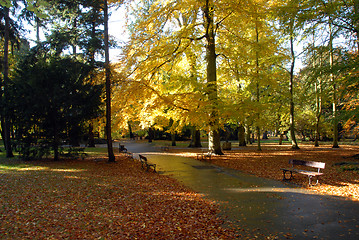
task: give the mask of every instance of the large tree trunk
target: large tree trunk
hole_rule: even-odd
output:
[[[111,72],[109,58],[109,45],[108,24],[108,9],[107,0],[104,0],[104,34],[105,56],[105,61],[106,91],[106,134],[107,138],[108,158],[108,162],[115,162],[115,157],[113,152],[112,139],[111,118]]]
[[[293,31],[292,29],[290,37],[291,57],[292,58],[290,74],[289,88],[290,94],[290,132],[292,145],[292,149],[299,149],[296,139],[295,132],[294,110],[294,84],[293,86],[294,78],[295,56],[294,51],[294,46]],[[290,24],[293,25],[293,24],[294,23]]]
[[[134,141],[134,137],[135,138],[133,133],[132,130],[131,124],[129,120],[127,123],[128,123],[129,132],[129,136],[131,140],[133,139]]]
[[[214,7],[213,0],[206,0],[206,4],[204,8],[203,7],[206,33],[205,38],[206,36],[207,44],[206,48],[207,72],[208,97],[212,107],[210,111],[209,118],[209,151],[219,155],[223,155],[220,142],[219,124],[218,101],[217,79],[216,64],[216,57],[214,25]]]
[[[5,28],[4,45],[3,69],[4,93],[5,110],[4,121],[4,130],[3,128],[5,139],[4,138],[4,143],[6,150],[6,158],[10,158],[14,156],[12,150],[10,134],[10,121],[8,115],[9,114],[6,114],[8,102],[8,92],[9,70],[8,54],[9,46],[9,39],[10,25],[9,8],[4,7]]]
[[[154,131],[151,126],[148,130],[148,142],[151,143],[154,138]]]

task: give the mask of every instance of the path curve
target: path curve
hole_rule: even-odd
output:
[[[304,189],[292,187],[278,181],[260,178],[231,169],[220,167],[193,159],[160,152],[154,145],[142,142],[128,141],[120,143],[125,145],[128,150],[136,154],[145,154],[149,161],[156,164],[160,174],[169,175],[195,191],[203,194],[208,198],[218,202],[223,214],[243,236],[256,236],[260,239],[265,239],[269,236],[276,236],[280,239],[290,238],[297,239],[307,239],[311,238],[320,239],[359,239],[359,202],[347,200],[343,198],[320,195]]]

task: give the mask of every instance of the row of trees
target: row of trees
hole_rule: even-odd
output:
[[[258,150],[261,149],[261,130],[270,130],[290,133],[293,150],[298,148],[296,137],[297,130],[304,134],[309,131],[313,132],[316,147],[321,134],[333,138],[333,147],[338,147],[338,125],[339,121],[348,130],[357,129],[358,77],[357,73],[358,35],[358,11],[359,1],[325,0],[306,1],[298,0],[276,1],[263,1],[259,0],[245,1],[214,0],[152,1],[134,1],[129,4],[128,28],[130,33],[130,40],[123,50],[121,61],[116,67],[119,82],[114,88],[116,107],[116,115],[126,120],[137,119],[145,127],[155,127],[172,126],[170,131],[175,132],[185,125],[208,131],[210,150],[218,154],[222,154],[218,130],[228,123],[256,131]],[[299,72],[298,59],[304,63]]]
[[[114,161],[111,133],[129,127],[131,122],[139,122],[142,128],[165,128],[173,135],[184,126],[191,127],[193,136],[198,136],[199,129],[208,132],[210,151],[221,155],[220,132],[226,125],[238,125],[240,133],[256,132],[258,151],[261,147],[260,137],[264,130],[290,133],[293,149],[298,148],[296,133],[313,132],[316,146],[320,135],[332,135],[333,147],[338,147],[338,125],[339,121],[347,130],[357,130],[358,106],[357,56],[358,52],[358,0],[287,0],[275,1],[253,0],[156,0],[112,1],[115,5],[126,7],[129,39],[122,48],[121,58],[118,63],[110,64],[108,48],[114,43],[108,35],[108,0],[58,0],[24,1],[0,1],[3,51],[3,77],[1,83],[1,128],[8,156],[12,156],[10,140],[16,138],[28,145],[37,145],[46,138],[56,155],[60,140],[86,125],[92,128],[93,118],[104,119],[108,146],[109,161]],[[36,47],[30,50],[21,32],[22,22],[36,26]],[[299,72],[297,65],[299,58],[304,63]],[[99,54],[103,54],[105,61],[97,61]],[[105,107],[101,106],[100,99],[106,99]],[[23,47],[21,51],[15,49],[16,43]],[[45,42],[40,38],[41,32],[45,33]]]
[[[78,136],[85,127],[92,129],[92,119],[101,117],[106,112],[109,161],[114,161],[112,146],[111,132],[110,103],[106,105],[105,112],[102,106],[104,97],[108,103],[110,99],[109,48],[111,41],[108,36],[108,1],[88,0],[67,1],[69,0],[17,1],[0,1],[2,38],[3,48],[3,76],[1,83],[1,131],[8,158],[13,156],[12,147],[16,146],[21,152],[24,158],[37,157],[47,153],[52,149],[54,153],[54,158],[58,159],[60,146],[67,138],[73,146],[78,143]],[[24,38],[24,34],[32,24],[36,30],[36,37],[33,48],[29,49],[29,39]],[[105,54],[105,62],[96,60],[97,54]],[[45,35],[45,41],[39,37],[42,31]]]

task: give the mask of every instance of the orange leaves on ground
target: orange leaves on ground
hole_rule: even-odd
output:
[[[320,177],[318,186],[308,187],[308,177],[300,174],[294,174],[295,178],[291,182],[314,191],[324,194],[346,197],[355,200],[359,200],[359,171],[344,171],[335,163],[348,162],[359,162],[359,160],[351,157],[359,153],[359,146],[355,145],[346,145],[342,146],[338,149],[334,149],[328,145],[324,145],[318,148],[307,145],[301,145],[299,150],[291,150],[289,145],[275,145],[263,144],[263,151],[257,151],[255,146],[251,146],[243,147],[239,150],[225,151],[225,155],[212,157],[211,162],[217,165],[235,169],[261,177],[278,180],[282,180],[283,176],[281,168],[290,167],[288,163],[288,159],[299,159],[303,160],[325,162],[327,167],[321,171],[325,174]],[[195,151],[187,152],[175,149],[171,152],[177,152],[182,155],[196,158]]]
[[[108,164],[105,160],[96,162],[92,160],[80,161],[48,162],[37,162],[29,163],[24,167],[16,167],[25,163],[14,160],[6,160],[0,159],[0,166],[0,230],[1,239],[125,239],[178,239],[182,238],[195,239],[229,239],[233,237],[233,232],[221,227],[223,221],[217,217],[218,209],[216,204],[191,191],[168,177],[143,171],[138,163],[127,160],[120,160],[114,164]],[[1,167],[11,164],[15,167]]]

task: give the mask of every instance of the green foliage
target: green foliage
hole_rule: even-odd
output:
[[[93,85],[88,82],[88,77],[91,70],[90,66],[68,57],[60,57],[48,54],[47,48],[33,48],[29,54],[23,57],[18,66],[12,88],[12,106],[14,114],[12,117],[16,130],[16,137],[22,144],[25,149],[22,153],[26,158],[30,156],[29,151],[34,146],[41,148],[43,144],[49,148],[51,147],[56,151],[61,141],[67,139],[68,135],[68,131],[82,124],[87,120],[97,117],[100,113],[101,97],[103,87],[100,85]]]

